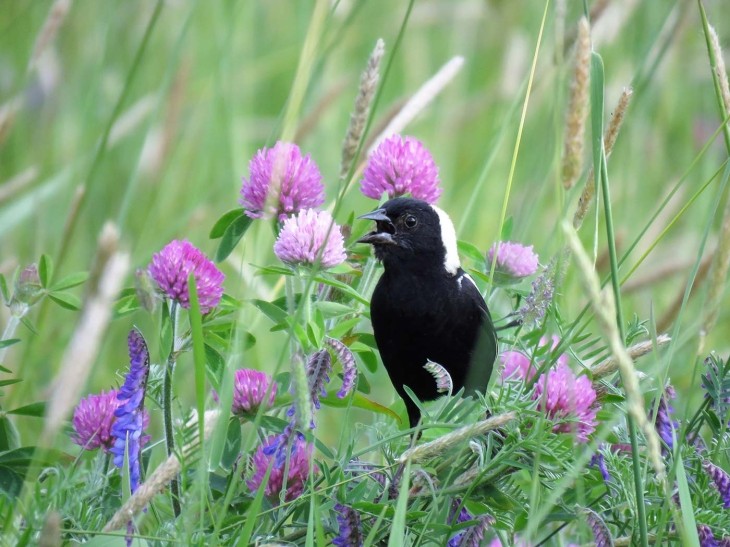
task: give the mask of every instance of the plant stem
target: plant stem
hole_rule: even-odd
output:
[[[600,182],[604,206],[604,212],[611,271],[611,280],[616,308],[616,317],[617,325],[622,342],[625,343],[625,330],[621,302],[620,286],[621,282],[618,271],[618,260],[616,250],[611,206],[610,191],[606,164],[605,149],[600,151]],[[631,414],[627,413],[627,420],[632,452],[632,466],[636,499],[636,509],[641,543],[644,547],[648,546],[648,534],[641,465],[637,430],[635,421]]]
[[[24,310],[20,313],[13,313],[9,316],[8,321],[0,339],[1,340],[6,340],[11,339],[20,323],[21,318],[24,316],[28,309],[28,306],[24,306]],[[5,356],[9,346],[0,348],[0,364],[3,363]]]
[[[172,421],[172,378],[175,365],[175,341],[178,303],[173,301],[170,310],[171,334],[171,346],[166,365],[163,387],[163,411],[165,438],[168,458],[174,453],[175,446],[174,441],[174,435]],[[171,480],[171,497],[173,510],[175,517],[179,516],[181,511],[180,504],[180,487],[178,478]]]

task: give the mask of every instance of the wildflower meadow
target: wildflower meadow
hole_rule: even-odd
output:
[[[447,0],[258,2],[5,0],[0,12],[0,545],[170,545],[509,546],[730,545],[730,296],[726,290],[730,253],[730,90],[725,60],[730,50],[730,25],[723,0],[452,1]],[[384,370],[370,321],[370,298],[384,267],[361,238],[373,228],[372,211],[400,195],[431,203],[455,248],[445,247],[447,269],[463,268],[488,303],[498,336],[498,353],[488,388],[467,396],[443,365],[430,359],[410,375],[431,375],[440,398],[423,402],[406,386],[409,408],[421,411],[417,425]]]

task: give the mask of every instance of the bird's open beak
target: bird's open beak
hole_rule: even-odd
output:
[[[393,245],[397,243],[393,240],[394,227],[392,222],[385,212],[382,208],[360,216],[357,219],[373,220],[377,223],[377,227],[376,231],[370,232],[361,238],[356,242],[378,245]]]

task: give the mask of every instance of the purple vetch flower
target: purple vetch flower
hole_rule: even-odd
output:
[[[574,431],[579,442],[587,442],[589,435],[595,430],[597,409],[596,403],[596,393],[592,386],[591,382],[585,375],[577,378],[566,363],[558,363],[556,368],[540,376],[536,384],[535,398],[539,401],[539,408],[545,412],[550,419],[562,421],[553,427],[553,432],[570,432]]]
[[[280,450],[271,451],[266,449],[278,445],[279,449],[284,448],[280,443],[279,435],[271,435],[262,443],[251,458],[252,476],[246,483],[250,491],[254,492],[261,486],[267,470],[271,466],[271,473],[265,488],[265,494],[274,503],[278,502],[280,495],[284,486],[284,475],[286,467],[286,458],[281,462],[274,453]],[[301,495],[310,472],[310,460],[312,456],[313,449],[312,445],[307,443],[301,435],[292,435],[286,445],[289,457],[286,484],[285,501],[290,501]],[[314,468],[315,474],[319,472],[319,467],[315,463]]]
[[[718,543],[710,527],[706,525],[701,524],[697,526],[697,532],[699,540],[700,547],[718,547]]]
[[[225,276],[204,254],[188,241],[173,240],[169,243],[158,253],[153,256],[149,269],[149,273],[167,297],[177,302],[184,308],[189,308],[188,276],[193,272],[201,311],[204,315],[217,306],[223,293],[223,283]]]
[[[523,299],[524,305],[517,311],[517,315],[521,318],[523,325],[528,326],[538,325],[543,321],[549,307],[552,302],[554,290],[554,280],[556,272],[557,262],[554,258],[549,265],[543,269],[542,273],[532,282],[532,291]]]
[[[454,544],[460,547],[480,547],[483,541],[485,532],[496,522],[495,518],[490,515],[486,514],[476,518],[477,523],[468,528],[458,536],[459,540],[458,543]],[[451,543],[448,544],[451,547]]]
[[[274,405],[277,389],[277,385],[267,373],[252,369],[240,369],[235,371],[234,376],[234,380],[232,410],[233,414],[240,417],[255,416],[261,406],[268,408]]]
[[[497,242],[490,248],[487,254],[487,271],[491,271],[493,261],[495,270],[495,278],[501,282],[510,283],[516,282],[535,273],[538,267],[538,257],[533,251],[533,246],[525,246],[521,244],[507,241],[508,242]]]
[[[312,403],[315,409],[319,409],[321,405],[320,400],[320,396],[326,396],[325,384],[329,383],[330,379],[329,375],[332,371],[331,356],[327,350],[321,350],[316,352],[309,358],[306,369],[309,387]]]
[[[589,465],[591,467],[596,466],[600,472],[603,478],[604,482],[609,482],[611,478],[605,462],[605,457],[602,451],[600,451],[601,445],[598,451],[592,455]]]
[[[611,547],[613,544],[613,540],[605,523],[597,513],[587,508],[585,511],[586,516],[586,520],[592,531],[594,538],[595,547]]]
[[[665,388],[659,400],[655,421],[655,425],[657,432],[668,448],[672,451],[674,444],[674,433],[679,427],[678,421],[672,419],[673,408],[668,401],[676,397],[676,393],[673,387],[668,384]],[[662,448],[663,452],[666,452],[666,449]]]
[[[333,507],[337,514],[336,518],[339,526],[339,533],[332,543],[340,547],[359,547],[363,545],[365,539],[362,532],[361,525],[361,521],[359,513],[351,507],[338,503]]]
[[[361,190],[364,195],[378,201],[384,192],[391,198],[409,194],[414,198],[420,199],[432,204],[436,202],[441,194],[439,183],[438,169],[430,153],[420,141],[412,137],[394,135],[382,141],[369,157],[361,183]]]
[[[449,522],[455,524],[459,524],[470,521],[474,518],[460,499],[454,499],[451,504],[449,516]],[[461,544],[461,540],[465,533],[463,530],[448,541],[448,547],[457,547]]]
[[[296,144],[278,141],[273,148],[259,150],[249,163],[249,179],[243,179],[240,202],[249,218],[276,217],[281,220],[306,208],[315,208],[324,203],[325,197],[321,174],[318,167],[309,154],[302,156],[301,151]]]
[[[113,423],[116,419],[115,412],[121,403],[117,398],[118,390],[112,390],[107,392],[103,391],[98,394],[92,394],[80,400],[74,411],[73,420],[74,435],[72,437],[72,441],[86,450],[95,450],[99,448],[108,453],[114,445],[115,441],[111,431]]]
[[[355,388],[357,381],[357,377],[358,371],[354,355],[350,349],[342,341],[332,338],[325,338],[325,343],[330,347],[341,364],[343,369],[343,378],[342,385],[336,396],[341,399],[346,397]]]
[[[144,339],[139,331],[132,329],[128,336],[128,344],[130,360],[130,367],[124,383],[118,393],[117,398],[121,403],[115,412],[116,420],[112,427],[112,434],[115,438],[114,446],[110,451],[114,456],[114,464],[120,468],[124,465],[125,451],[127,456],[132,494],[140,484],[141,471],[140,458],[142,445],[146,440],[143,436],[143,431],[146,426],[145,420],[144,403],[145,392],[150,368],[149,353]]]
[[[730,475],[722,469],[712,463],[708,460],[704,460],[702,464],[703,468],[707,474],[712,480],[722,499],[724,508],[730,508]]]
[[[453,390],[453,382],[448,370],[438,363],[428,360],[424,366],[424,367],[433,377],[436,384],[436,389],[438,393],[447,394],[451,394]]]
[[[277,257],[282,261],[289,264],[297,264],[314,265],[319,260],[322,267],[326,269],[333,267],[343,262],[346,258],[343,238],[340,227],[335,223],[329,212],[310,209],[305,209],[285,221],[274,246],[274,251]]]

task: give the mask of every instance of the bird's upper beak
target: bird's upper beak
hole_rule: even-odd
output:
[[[396,244],[393,238],[395,230],[392,221],[387,215],[384,209],[381,208],[360,216],[359,215],[358,219],[374,220],[377,224],[377,229],[360,238],[357,242],[362,243],[385,245]]]

